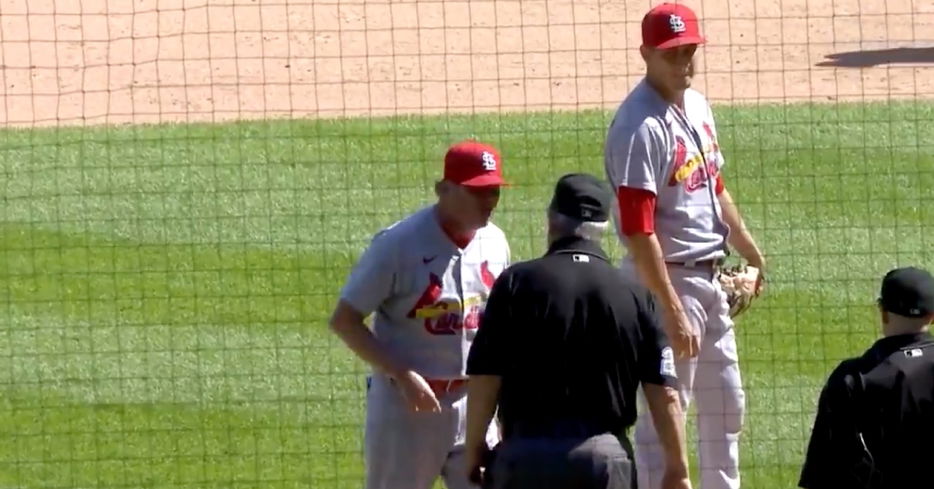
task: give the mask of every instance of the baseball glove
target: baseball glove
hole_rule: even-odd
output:
[[[740,264],[720,270],[718,277],[721,287],[726,294],[731,318],[737,317],[750,307],[754,299],[758,297],[762,288],[764,277],[759,269],[745,264]]]

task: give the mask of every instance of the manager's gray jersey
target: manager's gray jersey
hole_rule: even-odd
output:
[[[391,225],[377,233],[353,269],[340,297],[364,315],[374,312],[374,336],[392,352],[426,378],[447,379],[464,377],[467,357],[494,280],[510,263],[510,249],[503,231],[491,222],[479,230],[464,250],[457,247],[440,227],[433,206],[429,206]]]

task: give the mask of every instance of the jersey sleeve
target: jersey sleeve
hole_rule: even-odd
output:
[[[346,302],[365,317],[371,314],[391,293],[396,275],[396,250],[392,240],[384,231],[374,237],[351,271],[347,281],[341,291],[340,299]]]
[[[621,186],[617,192],[617,203],[619,207],[621,230],[626,236],[631,236],[637,233],[653,234],[654,230],[656,198],[655,194],[647,190]]]
[[[636,127],[624,127],[614,128],[608,136],[605,160],[607,175],[615,190],[621,187],[628,187],[645,190],[657,195],[657,176],[661,171],[662,165],[665,160],[666,154],[660,133],[654,125],[645,122]]]
[[[641,302],[639,310],[640,335],[641,343],[638,348],[638,359],[640,375],[640,381],[643,383],[676,387],[677,381],[673,350],[670,346],[668,339],[661,327],[654,301],[651,295],[647,294]]]
[[[507,367],[507,362],[509,355],[513,321],[511,307],[512,300],[511,271],[507,269],[496,281],[493,286],[468,355],[466,369],[467,375],[503,375]]]

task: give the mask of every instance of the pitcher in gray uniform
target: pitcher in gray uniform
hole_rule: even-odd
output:
[[[664,327],[675,350],[680,397],[685,413],[692,402],[696,405],[700,485],[701,489],[735,489],[740,487],[739,460],[739,438],[744,419],[745,398],[740,374],[734,329],[725,294],[716,277],[731,245],[752,266],[765,271],[765,261],[724,184],[721,173],[725,158],[720,150],[713,113],[705,97],[690,87],[694,67],[693,58],[699,44],[704,43],[695,13],[684,5],[667,3],[656,6],[643,18],[641,54],[646,64],[646,76],[621,103],[608,130],[605,149],[605,173],[618,194],[615,220],[621,241],[628,250],[622,264],[624,273],[638,277],[656,296]],[[664,466],[658,435],[644,408],[635,429],[637,471],[640,489],[659,489]],[[755,285],[757,295],[762,287],[761,274]]]
[[[465,468],[466,359],[493,283],[510,263],[510,249],[504,233],[490,221],[504,183],[501,156],[494,147],[474,141],[465,141],[451,146],[445,157],[443,179],[435,184],[438,201],[379,231],[352,270],[331,319],[331,328],[357,356],[374,368],[367,385],[364,449],[366,489],[429,489],[440,476],[448,489],[466,489],[471,486]],[[497,426],[491,423],[487,433],[491,446],[499,441]],[[373,332],[363,322],[373,313]]]

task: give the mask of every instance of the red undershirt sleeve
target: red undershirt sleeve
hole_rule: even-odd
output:
[[[723,181],[722,174],[718,174],[717,177],[716,183],[715,190],[716,195],[720,195],[723,191],[725,188],[724,182]]]
[[[617,190],[617,198],[620,211],[620,218],[622,233],[628,236],[638,233],[650,234],[654,233],[654,212],[656,200],[655,194],[651,191],[632,187],[620,186]]]

